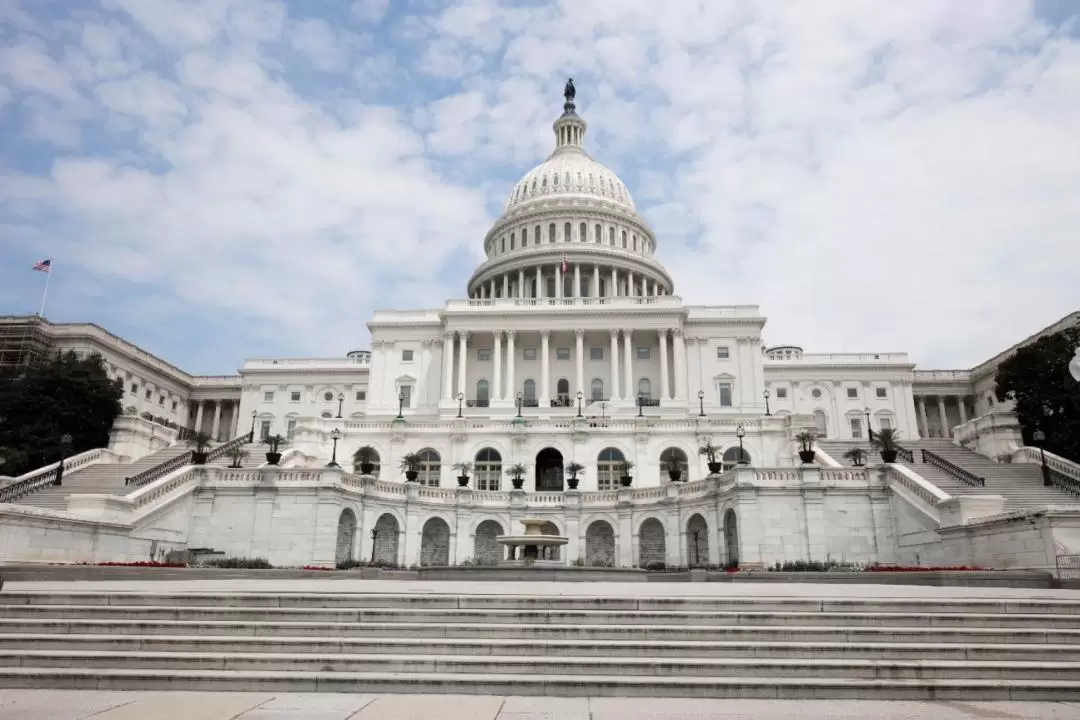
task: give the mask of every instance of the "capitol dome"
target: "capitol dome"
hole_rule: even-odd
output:
[[[637,211],[631,193],[614,172],[590,156],[582,147],[588,124],[576,112],[574,87],[571,80],[566,86],[564,112],[554,121],[555,147],[546,160],[527,172],[508,194],[503,213],[484,238],[485,261],[474,272],[468,286],[468,297],[482,300],[503,298],[530,299],[554,299],[657,296],[673,293],[673,279],[655,259],[656,241],[654,233]]]

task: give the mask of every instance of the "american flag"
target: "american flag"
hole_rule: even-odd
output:
[[[562,260],[562,274],[566,274],[568,270],[568,257],[566,252],[564,252]]]
[[[34,264],[32,269],[35,271],[39,271],[48,273],[51,269],[51,265],[52,261],[51,258],[46,258]]]

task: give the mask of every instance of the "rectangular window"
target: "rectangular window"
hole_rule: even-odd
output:
[[[165,396],[160,394],[159,399],[159,406],[164,406],[165,402]]]
[[[414,351],[410,349],[402,350],[402,362],[412,362],[413,360]]]
[[[636,356],[638,360],[648,360],[650,357],[650,348],[646,346],[645,347],[639,346],[636,350]]]
[[[273,402],[274,398],[274,391],[264,391],[264,402]]]
[[[722,382],[724,383],[717,383],[716,387],[718,404],[722,407],[732,407],[732,383]]]
[[[602,361],[604,358],[604,347],[590,347],[590,360],[597,361]]]
[[[887,397],[887,389],[884,387],[877,387],[876,390],[876,397],[882,399]]]
[[[891,418],[887,417],[880,417],[878,423],[879,421],[879,427],[881,430],[888,429],[892,428],[892,422]]]
[[[130,392],[133,394],[137,394],[138,390],[139,387],[137,383],[132,383],[130,387]]]
[[[779,399],[787,399],[787,388],[781,387],[776,389],[776,397]]]
[[[366,391],[355,391],[355,401],[366,401]]]
[[[178,403],[175,399],[171,404],[172,408],[173,413],[174,412],[178,409]]]
[[[412,385],[401,385],[399,389],[399,393],[403,396],[403,401],[402,405],[407,408],[411,406],[411,399]]]
[[[728,346],[718,346],[716,349],[716,358],[722,360],[729,359],[730,355]]]
[[[264,443],[271,433],[271,420],[263,420],[260,424],[260,433],[259,437]]]
[[[289,419],[287,423],[286,434],[286,438],[290,440],[294,438],[296,423],[296,419]]]
[[[300,402],[301,398],[301,391],[291,391],[290,396],[290,402]]]
[[[491,356],[492,350],[489,348],[479,348],[477,352],[477,357],[478,361],[486,362],[491,360]]]
[[[858,399],[858,393],[857,388],[847,388],[846,390],[848,399]]]
[[[506,250],[506,238],[504,237],[502,238],[501,239],[501,252],[505,252]]]
[[[523,348],[523,360],[536,360],[537,356],[537,352],[536,348]]]
[[[852,439],[858,439],[863,437],[862,424],[861,418],[853,417],[849,419],[851,434]]]
[[[145,398],[148,402],[151,399],[152,391],[148,389],[145,392]]]
[[[562,361],[566,360],[570,360],[570,348],[556,348],[556,359]]]

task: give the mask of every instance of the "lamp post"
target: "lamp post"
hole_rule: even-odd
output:
[[[872,428],[871,430],[870,412],[871,412],[869,407],[864,407],[864,413],[866,418],[867,436],[868,440],[872,442],[873,437]]]
[[[257,415],[257,411],[253,409],[251,416],[252,417],[251,424],[251,428],[249,434],[249,443],[254,443],[254,436],[255,424]]]
[[[400,391],[398,396],[399,402],[399,411],[396,419],[404,419],[402,413],[405,396],[403,391]]]
[[[459,392],[457,396],[458,404],[458,411],[457,418],[462,418],[462,414],[463,402],[465,397],[463,392]]]
[[[64,462],[66,458],[67,449],[72,444],[72,436],[65,432],[60,439],[60,460],[57,469],[53,485],[58,486],[62,485],[62,480],[64,469]]]
[[[583,393],[579,390],[576,395],[577,401],[577,417],[579,418],[583,417],[581,409],[582,407]]]
[[[338,419],[342,418],[343,403],[345,396],[343,392],[339,392],[337,399],[338,399],[338,406],[337,417]]]
[[[1051,484],[1048,466],[1046,462],[1045,453],[1043,445],[1046,438],[1045,433],[1040,429],[1036,429],[1031,437],[1040,450],[1041,464],[1041,469],[1044,486],[1050,486]]]
[[[703,390],[699,390],[698,394],[699,402],[699,417],[705,417],[703,406],[703,400],[705,395]]]
[[[765,416],[771,416],[769,401],[771,395],[770,390],[766,388],[763,392],[763,396],[765,401],[766,409]]]
[[[375,560],[376,546],[376,542],[378,534],[378,529],[372,529],[371,534],[372,540],[371,563],[374,564]]]
[[[337,467],[339,466],[336,460],[336,452],[338,441],[342,438],[342,433],[338,428],[334,428],[330,435],[333,442],[332,458],[326,467]]]
[[[521,410],[523,405],[524,399],[523,393],[518,392],[515,399],[517,410],[516,418],[522,418]]]
[[[744,451],[743,443],[743,439],[745,435],[745,431],[743,425],[740,423],[737,427],[736,432],[739,442],[739,455],[738,464],[747,464]]]
[[[643,394],[639,392],[637,400],[638,408],[638,417],[643,417],[644,398]]]

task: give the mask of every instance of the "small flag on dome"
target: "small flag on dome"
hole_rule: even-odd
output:
[[[52,258],[46,258],[34,264],[32,269],[35,271],[39,271],[49,273],[51,269]]]
[[[562,273],[565,274],[568,270],[568,257],[566,252],[564,252],[562,262]]]

